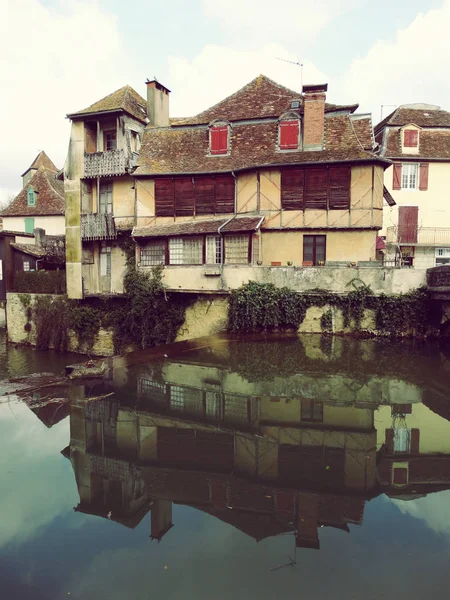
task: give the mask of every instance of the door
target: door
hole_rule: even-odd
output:
[[[112,195],[112,181],[107,181],[100,184],[99,212],[102,214],[112,214],[113,210]]]
[[[100,255],[100,278],[99,276],[100,284],[100,292],[108,293],[111,292],[111,247],[104,242],[102,242],[101,250]]]

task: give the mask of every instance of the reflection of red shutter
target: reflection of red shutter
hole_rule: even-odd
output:
[[[293,516],[295,511],[295,499],[296,497],[295,492],[277,490],[275,498],[276,504],[276,512],[286,513]]]
[[[393,454],[394,444],[394,431],[391,427],[391,429],[386,429],[386,447],[389,454]]]
[[[397,485],[407,485],[408,483],[408,470],[407,468],[399,467],[395,467],[397,468],[393,468],[393,471],[392,482]]]
[[[393,167],[393,189],[396,190],[400,190],[401,188],[401,184],[402,164],[400,163],[395,163]]]
[[[419,175],[419,190],[424,191],[428,190],[428,167],[429,167],[428,163],[422,163],[420,164]]]
[[[398,229],[398,243],[417,243],[418,214],[418,207],[410,206],[399,206]]]
[[[420,430],[416,428],[412,428],[414,429],[411,429],[411,438],[410,453],[413,454],[419,454],[419,448]]]
[[[289,121],[284,121],[280,123],[280,149],[298,149],[299,124],[299,120],[291,120]]]
[[[227,508],[228,502],[227,483],[222,481],[210,481],[210,496],[211,502],[214,507],[219,509],[223,509]]]

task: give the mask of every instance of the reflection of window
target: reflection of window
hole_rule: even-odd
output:
[[[230,264],[248,264],[249,260],[249,235],[231,235],[225,237],[225,263]]]
[[[203,263],[203,238],[197,237],[192,238],[171,238],[169,241],[169,265],[194,265]]]
[[[206,264],[222,264],[222,245],[220,236],[206,236]]]
[[[149,241],[146,245],[141,247],[140,262],[142,266],[146,266],[165,265],[165,256],[166,246],[165,241],[157,240],[159,241]]]
[[[323,402],[311,400],[301,400],[301,421],[323,422]]]
[[[117,138],[116,131],[114,130],[109,130],[104,132],[104,150],[107,151],[111,151],[116,150],[117,146]]]
[[[166,405],[167,401],[166,389],[166,385],[147,379],[141,378],[139,381],[139,387],[140,395],[146,397],[150,399],[154,402],[161,405]]]
[[[411,437],[411,430],[406,428],[400,428],[394,430],[394,452],[403,452],[410,453]]]
[[[408,466],[409,466],[407,462],[400,463],[395,461],[392,465],[391,480],[392,484],[401,486],[403,485],[407,485],[409,481],[409,471]]]

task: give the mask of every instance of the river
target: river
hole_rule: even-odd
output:
[[[26,402],[17,396],[0,397],[0,509],[0,599],[22,600],[229,599],[237,600],[281,598],[422,600],[431,596],[446,597],[450,584],[450,354],[437,344],[305,336],[298,338],[278,336],[217,337],[109,361],[104,378],[78,381],[54,390],[34,390]],[[0,394],[8,390],[7,378],[39,372],[61,373],[66,364],[82,360],[79,356],[8,347],[0,334]]]

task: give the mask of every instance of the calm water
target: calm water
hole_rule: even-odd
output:
[[[302,598],[325,599],[403,599],[448,598],[450,581],[450,357],[437,345],[334,339],[306,336],[300,339],[278,338],[231,341],[216,338],[196,349],[193,344],[173,347],[163,359],[150,352],[114,363],[102,382],[92,381],[51,392],[42,390],[32,395],[34,410],[18,398],[0,400],[0,599],[50,600],[66,598],[90,600]],[[75,357],[8,348],[0,337],[0,379],[37,371],[58,372]]]

